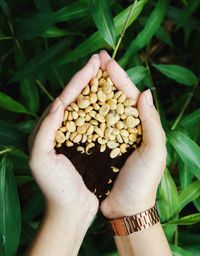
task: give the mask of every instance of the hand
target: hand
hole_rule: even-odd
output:
[[[95,76],[99,68],[100,64],[99,55],[95,54],[89,61],[71,80],[67,86],[60,95],[47,110],[47,115],[40,121],[32,135],[30,141],[30,161],[29,163],[34,177],[43,192],[46,199],[48,209],[60,209],[69,210],[71,213],[86,209],[91,212],[91,215],[95,215],[98,208],[98,201],[95,195],[90,192],[86,187],[81,177],[71,162],[63,154],[56,154],[54,147],[55,145],[55,132],[60,128],[63,118],[64,110],[70,103],[74,101],[91,79],[91,78]]]
[[[109,196],[101,203],[101,210],[104,216],[111,219],[114,218],[119,218],[125,216],[130,216],[152,207],[155,203],[156,197],[156,192],[166,164],[166,158],[165,135],[160,120],[159,115],[154,106],[152,96],[150,90],[140,93],[136,87],[127,76],[124,70],[113,60],[110,57],[105,51],[100,52],[101,68],[103,69],[107,69],[110,77],[118,89],[124,91],[128,97],[136,100],[142,125],[143,133],[143,138],[142,145],[134,151],[125,163],[118,176]]]

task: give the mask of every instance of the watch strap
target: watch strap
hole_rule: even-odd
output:
[[[138,231],[149,228],[150,227],[160,221],[156,206],[153,206],[153,207],[140,213],[134,215],[113,220],[107,220],[107,228],[110,233],[115,236],[125,236]]]

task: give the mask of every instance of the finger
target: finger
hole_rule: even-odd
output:
[[[137,101],[137,100],[139,96],[140,92],[137,88],[132,82],[130,78],[129,78],[127,74],[119,65],[115,60],[112,59],[108,61],[107,66],[107,70],[111,79],[117,88],[125,93],[128,97],[133,99]]]
[[[108,51],[103,50],[101,52],[100,50],[99,56],[100,58],[101,68],[103,71],[106,70],[107,65],[108,61],[112,58],[111,57],[107,52]]]
[[[60,128],[63,118],[64,110],[64,106],[62,102],[59,98],[56,98],[56,99],[52,104],[48,113],[41,123],[38,129],[33,145],[33,151],[39,155],[43,155],[44,153],[48,153],[52,151],[54,149],[55,143],[55,137],[56,131]]]
[[[152,95],[150,90],[146,90],[140,95],[138,103],[138,109],[142,125],[143,135],[143,141],[145,145],[146,145],[150,148],[161,149],[165,148],[165,136],[164,131],[162,127],[159,115],[156,109],[153,104],[153,100]]]
[[[99,56],[98,54],[94,54],[90,59],[86,65],[74,75],[59,97],[60,99],[63,103],[65,108],[72,102],[76,100],[77,96],[81,93],[82,90],[97,73],[98,70],[100,66],[100,61]]]

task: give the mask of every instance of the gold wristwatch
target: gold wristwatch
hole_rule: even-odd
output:
[[[121,218],[113,220],[107,220],[107,228],[110,233],[115,236],[125,236],[137,231],[139,231],[147,228],[155,224],[160,221],[157,211],[156,206],[153,207],[147,210],[132,216],[126,217]]]

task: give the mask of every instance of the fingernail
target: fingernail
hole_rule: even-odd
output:
[[[100,53],[107,53],[107,51],[105,50],[101,50]]]
[[[152,94],[150,89],[148,89],[145,94],[146,98],[146,101],[147,105],[152,106],[153,104],[153,99]]]
[[[50,108],[50,112],[52,113],[56,112],[59,108],[61,104],[61,102],[59,98],[56,98],[54,102],[52,104]]]

